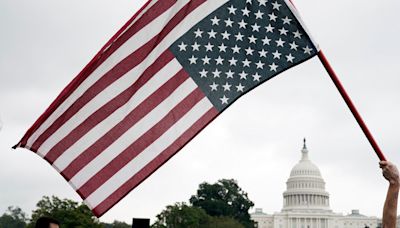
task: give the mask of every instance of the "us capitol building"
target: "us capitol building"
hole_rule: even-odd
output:
[[[325,189],[325,182],[321,175],[319,168],[310,161],[305,139],[302,151],[301,159],[292,169],[289,177],[286,183],[287,188],[283,195],[283,207],[281,211],[273,214],[264,214],[261,208],[257,208],[255,212],[251,214],[251,218],[258,223],[258,228],[367,228],[375,228],[380,227],[381,220],[376,217],[368,217],[360,214],[358,210],[353,210],[351,214],[347,215],[343,215],[340,213],[335,213],[330,209],[329,198],[329,194]]]

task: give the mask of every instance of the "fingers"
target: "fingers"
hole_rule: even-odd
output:
[[[380,161],[379,164],[380,169],[381,168],[385,167],[389,165],[389,162],[387,161]]]
[[[379,164],[380,168],[383,168],[388,166],[392,164],[391,163],[387,161],[380,161]]]
[[[381,170],[382,168],[382,173],[385,178],[386,179],[392,184],[399,184],[400,182],[399,176],[399,172],[397,168],[393,163],[386,161],[382,161],[380,162],[379,163]]]

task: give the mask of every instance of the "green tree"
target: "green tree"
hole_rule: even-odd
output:
[[[232,218],[228,217],[212,217],[210,216],[211,220],[210,218],[209,225],[206,227],[209,228],[246,228],[241,223]]]
[[[22,228],[26,227],[27,218],[25,213],[18,207],[8,207],[7,211],[0,217],[0,228]]]
[[[61,227],[92,228],[99,228],[103,227],[98,220],[92,213],[91,211],[85,204],[76,202],[72,200],[66,199],[60,199],[55,196],[50,197],[44,196],[37,204],[37,209],[32,212],[31,222],[27,227],[34,227],[36,220],[40,217],[44,216],[51,217],[60,221]]]
[[[160,214],[156,216],[157,218],[155,222],[151,227],[154,228],[196,228],[205,227],[209,224],[210,218],[203,209],[186,205],[185,203],[175,203],[177,204],[167,206],[165,210],[163,210]]]
[[[248,212],[250,208],[254,206],[253,202],[248,199],[247,193],[242,190],[238,185],[236,181],[232,179],[221,179],[217,183],[211,184],[205,182],[200,185],[197,191],[197,195],[193,195],[190,199],[190,202],[193,206],[201,208],[209,215],[215,217],[221,217],[221,216],[233,218],[242,224],[247,228],[253,228],[255,225],[254,221],[252,221]]]
[[[132,226],[124,222],[119,221],[115,220],[114,222],[110,224],[106,223],[102,223],[102,224],[104,228],[131,228]]]

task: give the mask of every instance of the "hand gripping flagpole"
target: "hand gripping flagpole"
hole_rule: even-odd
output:
[[[323,52],[321,50],[318,52],[318,56],[323,65],[334,83],[352,113],[362,130],[381,161],[386,161],[385,157],[368,128],[364,122],[361,116],[354,105],[341,83],[333,69],[329,63]]]

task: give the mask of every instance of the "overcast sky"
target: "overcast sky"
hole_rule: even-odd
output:
[[[263,208],[264,212],[271,213],[282,209],[282,194],[291,169],[299,160],[303,137],[306,137],[311,159],[320,169],[330,196],[331,209],[335,212],[346,214],[353,209],[359,209],[362,214],[380,217],[386,192],[387,184],[381,175],[378,165],[378,159],[318,59],[314,58],[309,61],[281,74],[240,99],[204,130],[181,151],[101,218],[102,221],[122,220],[130,223],[132,217],[154,218],[166,205],[188,200],[202,181],[214,182],[222,178],[235,178],[256,206]],[[67,1],[51,0],[0,0],[0,117],[3,124],[0,133],[0,215],[11,205],[19,206],[29,214],[43,195],[55,195],[62,198],[81,200],[73,189],[48,163],[35,154],[25,149],[11,149],[61,91],[90,60],[106,41],[144,4],[144,0],[71,0]],[[400,28],[398,15],[400,4],[398,0],[367,1],[363,0],[345,0],[325,1],[296,0],[295,3],[309,29],[337,72],[341,80],[388,159],[400,165],[400,67]]]

